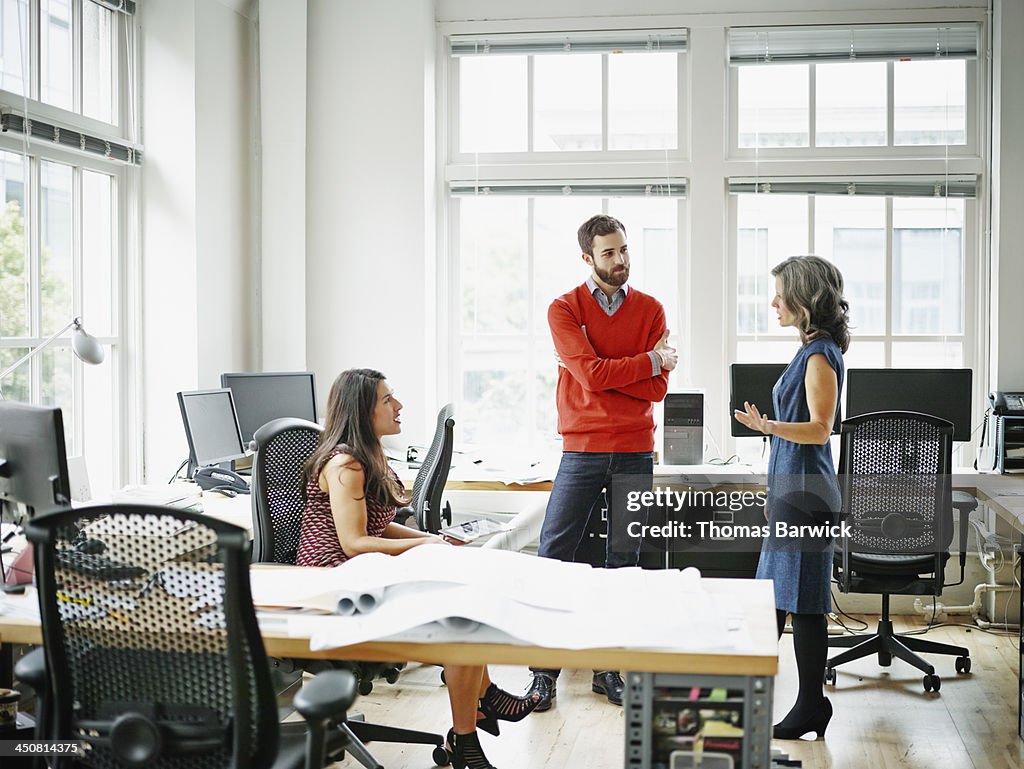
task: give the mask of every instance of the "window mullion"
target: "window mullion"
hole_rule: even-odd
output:
[[[534,341],[538,335],[534,324],[540,320],[535,317],[534,307],[535,285],[535,214],[536,198],[530,197],[527,202],[527,318],[525,346],[527,358],[526,375],[526,417],[528,421],[526,433],[528,448],[533,449],[538,445],[536,419],[538,396],[536,384],[538,364]]]
[[[78,0],[71,5],[72,43],[71,57],[72,61],[72,105],[74,113],[83,114],[83,73],[84,69],[82,62],[84,48],[83,43],[83,21],[82,0]]]
[[[887,138],[886,147],[895,147],[894,124],[895,98],[894,89],[894,85],[895,63],[890,60],[887,65],[886,90],[887,88],[886,106],[886,128]]]
[[[816,253],[815,245],[816,229],[816,224],[815,220],[816,212],[816,196],[812,194],[807,196],[808,206],[807,237],[808,239],[806,253],[811,254]],[[773,265],[769,265],[770,269]]]
[[[609,106],[608,100],[609,92],[609,54],[602,54],[601,61],[601,151],[606,152],[609,146],[608,135],[608,128]]]
[[[527,141],[527,151],[532,153],[534,150],[534,90],[535,56],[531,55],[527,57],[527,110],[526,119]]]
[[[83,250],[82,246],[83,228],[82,168],[78,166],[73,166],[71,184],[72,236],[72,312],[74,317],[80,317],[84,304],[82,275],[83,269]],[[72,356],[72,400],[73,408],[72,447],[75,454],[84,454],[84,380],[83,364],[76,356]]]
[[[29,77],[28,98],[41,101],[41,57],[42,39],[41,8],[39,0],[33,0],[29,5],[29,52],[28,71]]]
[[[816,125],[816,64],[811,63],[808,67],[809,86],[808,87],[809,104],[808,119],[808,143],[810,148],[817,148]]]
[[[41,253],[40,219],[39,212],[41,203],[40,186],[40,160],[30,155],[25,183],[24,196],[26,207],[24,221],[26,246],[28,253],[29,275],[30,334],[33,339],[29,346],[34,348],[48,335],[47,330],[42,328]],[[31,363],[29,393],[31,402],[40,403],[42,359],[37,356]]]
[[[886,233],[885,244],[885,274],[884,297],[886,310],[884,314],[885,318],[884,367],[892,367],[893,337],[895,324],[893,300],[895,290],[894,283],[895,279],[894,266],[895,235],[893,225],[893,200],[892,196],[887,196],[885,207],[885,229]]]

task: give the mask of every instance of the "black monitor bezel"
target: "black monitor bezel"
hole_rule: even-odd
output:
[[[227,372],[220,375],[221,388],[231,389],[229,382],[231,378],[259,378],[282,377],[295,377],[308,378],[310,384],[314,418],[308,421],[316,422],[319,414],[317,405],[315,373],[311,371],[282,371],[280,372]],[[244,432],[242,432],[243,442],[252,441],[252,435],[247,438]],[[238,408],[236,402],[236,418],[238,415]],[[297,417],[306,419],[308,417]],[[241,419],[239,423],[241,428]]]
[[[0,400],[0,458],[6,461],[0,480],[0,501],[19,503],[25,507],[30,517],[68,508],[72,505],[62,410],[58,407],[41,406],[13,401]],[[53,449],[54,454],[47,458],[54,461],[39,461],[40,445]],[[18,488],[24,485],[26,475],[32,475],[37,486],[30,491]],[[56,470],[56,474],[50,472],[43,476],[38,475],[41,468],[45,470]],[[22,462],[18,455],[27,453],[27,461]]]
[[[193,469],[218,465],[238,460],[246,456],[246,444],[242,438],[232,393],[229,388],[214,388],[210,389],[178,392],[177,398],[189,448],[189,462]],[[218,394],[226,394],[229,400],[236,432],[240,453],[216,458],[212,458],[201,463],[197,457],[191,425],[185,403],[186,399],[198,396],[220,395]]]
[[[730,433],[733,438],[757,437],[764,438],[764,434],[750,429],[738,421],[734,415],[734,410],[744,410],[742,399],[737,402],[736,385],[736,375],[737,367],[752,368],[774,369],[778,372],[775,377],[776,382],[790,364],[782,363],[732,363],[729,367],[729,403]],[[832,428],[831,434],[836,435],[840,433],[842,417],[841,398],[837,398],[836,413]],[[758,410],[770,419],[775,419],[773,402],[770,396],[766,404],[757,403]]]
[[[894,403],[880,404],[886,407],[854,411],[852,401],[856,396],[857,380],[866,374],[899,380],[900,377],[917,377],[926,376],[940,377],[953,375],[966,378],[966,388],[959,393],[963,396],[961,409],[957,419],[951,419],[949,414],[931,414],[951,422],[954,426],[953,442],[963,442],[971,440],[973,395],[973,370],[965,367],[953,368],[878,368],[861,367],[848,369],[846,376],[846,414],[850,417],[865,413],[897,410],[930,413],[922,409],[922,393],[937,391],[931,387],[901,384],[896,387],[886,387],[885,391],[907,395],[907,401],[897,399]]]

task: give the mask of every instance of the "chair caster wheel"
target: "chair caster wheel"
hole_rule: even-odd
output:
[[[365,679],[359,681],[358,687],[358,691],[360,695],[365,696],[369,695],[372,691],[373,687],[372,681]]]
[[[836,682],[836,672],[834,667],[826,667],[824,678],[824,683],[830,686],[834,686]]]
[[[970,674],[972,665],[970,657],[964,656],[961,657],[957,657],[955,661],[955,669],[958,674]]]
[[[438,746],[433,749],[432,757],[434,764],[441,767],[449,765],[451,759],[446,749],[442,746]]]
[[[440,673],[440,680],[442,684],[446,684],[446,679],[444,669],[442,669]]]
[[[928,674],[923,677],[923,684],[925,692],[929,692],[933,691],[938,692],[941,687],[941,680],[939,676],[934,674]]]
[[[392,668],[387,670],[383,672],[383,677],[387,683],[391,684],[395,684],[399,678],[400,672],[397,668]]]

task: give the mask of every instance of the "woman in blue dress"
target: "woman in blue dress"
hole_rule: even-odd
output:
[[[816,256],[795,256],[773,268],[777,291],[772,303],[781,326],[798,328],[802,345],[773,388],[773,421],[761,414],[756,404],[745,403],[734,415],[739,422],[770,437],[767,507],[770,528],[762,549],[756,577],[773,580],[779,637],[791,614],[799,683],[797,702],[772,732],[775,739],[796,739],[811,731],[822,738],[832,715],[832,703],[822,693],[823,673],[827,657],[827,615],[831,610],[832,539],[820,527],[837,522],[841,499],[829,441],[844,374],[843,354],[849,346],[848,304],[843,295],[843,276],[833,264]]]

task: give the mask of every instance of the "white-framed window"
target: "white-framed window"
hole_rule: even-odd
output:
[[[728,33],[730,72],[730,155],[738,158],[762,153],[769,157],[933,155],[936,147],[949,148],[955,155],[978,151],[977,59],[979,24],[948,24],[858,25],[841,27],[731,28]]]
[[[687,29],[551,33],[451,35],[448,39],[446,176],[444,272],[449,300],[441,337],[448,359],[446,388],[460,408],[459,441],[545,449],[558,447],[554,392],[557,370],[546,311],[552,300],[583,283],[590,271],[581,258],[576,229],[593,214],[608,213],[624,222],[631,253],[631,285],[658,298],[671,316],[677,306],[687,181],[676,172],[688,145],[685,103]]]
[[[133,112],[129,82],[134,20],[126,13],[111,10],[110,3],[87,0],[0,0],[0,100],[8,109],[2,118],[5,131],[0,137],[0,368],[7,368],[77,317],[107,353],[102,365],[86,366],[72,353],[70,331],[0,381],[4,398],[62,407],[68,453],[86,455],[91,481],[96,488],[116,488],[124,479],[125,373],[123,296],[135,174],[140,160],[130,137]]]
[[[939,180],[902,180],[872,185],[862,182],[732,180],[730,187],[736,245],[735,360],[739,362],[783,362],[792,352],[793,329],[780,329],[769,304],[776,290],[770,269],[790,255],[813,253],[835,262],[843,274],[850,311],[851,332],[857,340],[847,354],[847,365],[865,367],[960,367],[972,361],[974,332],[973,281],[976,269],[974,179],[956,180],[947,189]],[[953,190],[954,194],[925,195],[923,191],[937,188],[941,194]]]

